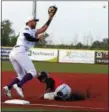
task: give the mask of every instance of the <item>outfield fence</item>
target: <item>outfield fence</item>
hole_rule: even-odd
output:
[[[32,59],[30,60],[37,61],[52,62],[67,63],[82,63],[97,64],[109,64],[109,60],[108,55],[109,57],[109,52],[107,51],[103,51],[97,50],[99,51],[95,50],[97,51],[91,50],[79,50],[63,49],[51,49],[47,48],[49,49],[45,48],[31,48],[28,53],[28,56]],[[12,49],[12,47],[2,47],[1,50],[1,60],[5,61],[9,60],[9,54]]]

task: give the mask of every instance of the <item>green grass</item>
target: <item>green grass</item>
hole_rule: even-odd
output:
[[[93,111],[83,111],[71,110],[67,111],[69,110],[51,110],[37,109],[32,109],[18,108],[2,108],[2,112],[95,112]]]
[[[36,68],[37,71],[44,70],[50,72],[62,72],[77,73],[101,73],[108,74],[108,65],[93,64],[67,64],[69,63],[64,64],[60,63],[62,64],[57,63],[53,63],[41,62],[34,62],[34,64]],[[13,71],[13,68],[10,62],[8,61],[4,61],[6,62],[2,62],[2,71]]]

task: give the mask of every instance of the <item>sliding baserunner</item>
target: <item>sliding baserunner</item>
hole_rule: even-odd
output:
[[[41,82],[45,84],[46,84],[46,88],[44,93],[39,97],[42,98],[43,98],[47,100],[54,100],[67,101],[80,100],[84,100],[86,97],[83,95],[79,93],[73,93],[71,87],[62,80],[56,77],[52,76],[50,76],[47,72],[43,71],[38,73],[38,77],[37,77],[39,80]]]

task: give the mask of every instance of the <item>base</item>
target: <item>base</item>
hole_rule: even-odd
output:
[[[19,104],[23,105],[30,104],[30,102],[25,100],[15,99],[11,99],[13,100],[7,100],[3,103],[8,104]]]

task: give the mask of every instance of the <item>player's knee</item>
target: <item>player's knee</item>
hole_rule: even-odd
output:
[[[37,72],[35,70],[31,70],[27,72],[30,73],[34,78],[37,74]]]
[[[23,77],[24,76],[19,76],[17,77],[19,81],[21,81]]]
[[[49,100],[54,100],[54,94],[49,93],[45,93],[47,94],[44,94],[44,99]]]

